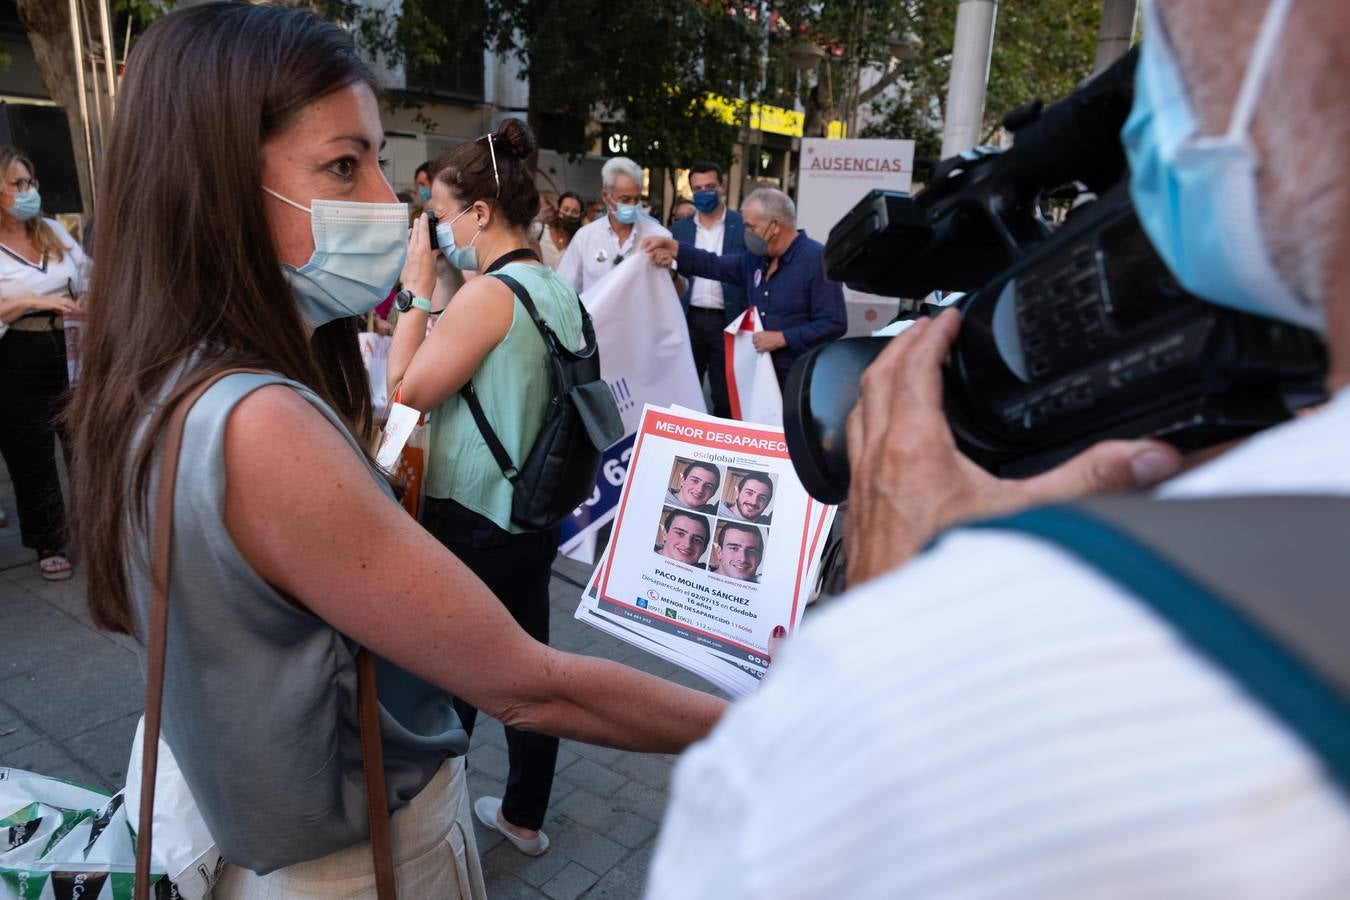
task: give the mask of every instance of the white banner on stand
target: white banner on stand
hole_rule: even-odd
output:
[[[803,138],[798,177],[798,226],[824,244],[830,229],[872,189],[911,191],[915,143],[911,140],[871,139],[835,139]],[[845,287],[849,337],[869,335],[892,319],[898,308],[898,299],[868,294]]]

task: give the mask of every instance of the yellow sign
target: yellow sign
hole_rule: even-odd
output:
[[[751,130],[796,137],[804,137],[804,113],[770,105],[753,103],[749,105],[749,126]],[[747,103],[743,100],[732,100],[716,95],[708,94],[705,101],[706,108],[715,113],[728,125],[737,125],[743,122]],[[847,129],[844,122],[832,121],[828,124],[828,138],[833,139],[845,138]]]
[[[804,115],[799,112],[769,105],[749,104],[749,127],[754,130],[797,137],[803,136]],[[714,95],[707,95],[706,105],[709,110],[719,114],[720,118],[729,125],[736,125],[744,121],[747,104],[745,100],[732,100]]]

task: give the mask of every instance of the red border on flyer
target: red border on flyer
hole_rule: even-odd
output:
[[[664,437],[659,428],[661,422],[673,425],[694,422],[696,427],[712,424],[649,408],[644,412],[622,497],[616,517],[613,533],[620,534],[629,496],[629,486],[636,480],[642,442],[648,434]],[[605,600],[626,607],[644,615],[651,615],[650,611],[645,610],[609,595],[608,586],[615,554],[606,551],[604,571],[599,586],[599,596]],[[766,655],[766,651],[762,651],[724,636],[690,624],[681,620],[681,626],[716,639],[758,656]],[[806,559],[799,556],[798,572],[793,595],[789,624],[795,623],[801,592],[801,582]],[[717,435],[753,439],[764,433],[760,430],[742,427],[724,428]],[[816,501],[808,496],[801,547],[801,553],[805,552],[811,525],[811,511]],[[785,442],[779,441],[783,451],[747,450],[732,445],[721,448],[788,458]],[[706,438],[693,438],[715,449],[719,444],[706,442]],[[675,433],[674,438],[683,437]]]

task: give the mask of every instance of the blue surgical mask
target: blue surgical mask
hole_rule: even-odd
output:
[[[716,210],[720,202],[720,193],[715,189],[705,189],[705,190],[694,191],[692,201],[695,207],[700,213],[709,214]]]
[[[264,191],[277,199],[309,214],[311,218],[314,250],[310,260],[299,269],[283,263],[283,271],[303,317],[313,328],[344,317],[365,315],[386,299],[399,277],[405,262],[407,247],[407,205],[400,203],[377,203],[313,200],[308,208],[265,187]]]
[[[1268,6],[1226,133],[1215,136],[1203,135],[1185,87],[1178,62],[1164,32],[1155,2],[1145,3],[1146,33],[1136,74],[1135,101],[1121,135],[1131,168],[1131,193],[1140,223],[1168,268],[1187,291],[1216,304],[1319,330],[1326,329],[1322,308],[1301,299],[1274,266],[1260,222],[1257,177],[1260,161],[1249,130],[1260,91],[1275,54],[1293,0],[1275,0]]]
[[[640,207],[636,204],[616,204],[613,210],[614,217],[620,224],[627,225],[632,225],[638,220],[640,213]]]
[[[432,196],[430,189],[425,186],[419,186],[418,191],[422,201],[424,204],[430,201]]]
[[[476,232],[469,245],[461,247],[456,244],[452,226],[460,218],[473,209],[471,205],[447,222],[439,222],[436,227],[437,241],[447,262],[463,271],[475,271],[479,268],[476,250],[473,245],[481,231]]]
[[[27,190],[16,194],[14,202],[8,211],[11,216],[20,221],[27,221],[39,215],[41,210],[41,198],[37,189],[31,187]]]

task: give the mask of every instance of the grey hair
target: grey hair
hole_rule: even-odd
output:
[[[603,188],[611,191],[618,176],[625,175],[632,179],[637,185],[639,192],[643,191],[644,183],[643,170],[637,163],[627,157],[613,157],[604,163],[601,171]]]
[[[796,225],[796,211],[795,204],[788,195],[778,189],[765,187],[757,189],[750,193],[743,204],[743,208],[753,203],[758,205],[769,217],[778,219],[787,224]]]

